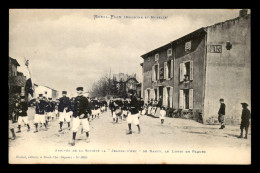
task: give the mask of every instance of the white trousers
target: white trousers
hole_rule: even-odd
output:
[[[71,120],[71,112],[59,112],[60,116],[59,117],[59,121],[62,122],[67,121],[65,122],[70,122]]]
[[[35,113],[34,122],[35,123],[45,123],[45,115],[43,114],[44,115],[36,114]]]
[[[28,124],[28,117],[26,116],[19,116],[18,119],[18,125],[21,125],[23,121],[25,124]]]
[[[79,129],[80,124],[82,124],[83,130],[85,132],[89,132],[90,130],[88,119],[89,118],[79,119],[79,117],[75,118],[76,117],[73,117],[72,124],[72,130],[73,132],[77,132]]]
[[[136,125],[139,125],[139,118],[138,120],[139,113],[135,114],[132,114],[130,112],[127,118],[127,122],[128,124],[132,124],[132,123]]]

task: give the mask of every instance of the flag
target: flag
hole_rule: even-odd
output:
[[[28,95],[29,93],[33,98],[33,88],[31,78],[30,78],[26,81],[25,90],[27,97]]]

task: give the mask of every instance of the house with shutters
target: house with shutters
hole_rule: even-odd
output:
[[[162,96],[164,106],[170,108],[181,110],[190,110],[194,112],[202,112],[202,117],[205,124],[209,118],[217,115],[219,107],[219,99],[224,98],[226,106],[226,117],[240,118],[241,114],[241,102],[247,102],[250,106],[251,100],[251,43],[250,45],[251,35],[250,31],[251,25],[251,15],[247,14],[248,10],[241,10],[238,17],[206,27],[201,28],[180,38],[140,56],[144,59],[142,65],[143,78],[142,87],[145,104],[152,99],[155,100]]]

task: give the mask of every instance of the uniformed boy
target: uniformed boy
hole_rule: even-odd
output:
[[[52,100],[52,98],[48,98],[49,102],[49,112],[48,117],[52,119],[53,121],[55,117],[55,104]]]
[[[66,121],[68,125],[69,130],[70,128],[70,122],[71,120],[69,112],[70,110],[70,101],[69,97],[65,96],[67,95],[67,91],[62,91],[62,96],[59,100],[59,104],[58,108],[59,114],[60,127],[59,132],[62,132],[62,128],[64,121]]]
[[[135,91],[130,89],[128,92],[129,92],[130,100],[131,98],[130,105],[130,113],[127,118],[128,125],[129,131],[127,134],[132,134],[131,124],[134,123],[138,128],[138,132],[140,135],[141,130],[140,128],[138,116],[139,112],[138,108],[139,106],[136,96],[136,92],[133,92]]]
[[[224,129],[225,127],[224,123],[225,111],[225,107],[226,107],[224,103],[224,99],[222,98],[218,101],[220,101],[220,107],[218,113],[218,121],[220,122],[221,126],[219,129]]]
[[[28,115],[27,117],[28,104],[25,100],[25,96],[21,96],[20,99],[18,111],[18,131],[15,133],[20,133],[21,131],[21,125],[23,121],[27,126],[27,131],[30,131],[30,127],[28,123]]]
[[[250,123],[249,121],[251,117],[251,114],[248,108],[247,109],[248,105],[247,103],[241,103],[243,110],[242,109],[241,123],[240,127],[241,133],[239,137],[240,138],[244,137],[243,136],[243,130],[244,128],[246,133],[244,138],[247,139],[249,125]]]
[[[73,122],[72,129],[73,133],[72,136],[72,140],[70,143],[73,147],[75,144],[75,142],[76,134],[79,129],[80,124],[82,124],[83,129],[86,133],[86,138],[87,136],[86,142],[89,142],[89,133],[90,129],[88,119],[88,117],[91,113],[91,108],[89,104],[88,99],[84,96],[82,95],[83,91],[83,87],[79,87],[77,89],[76,88],[78,96],[75,99],[73,109],[73,119],[72,124]]]
[[[39,98],[36,99],[35,115],[34,119],[35,129],[34,133],[37,133],[38,131],[38,124],[40,123],[44,124],[46,130],[47,130],[47,126],[45,120],[45,111],[46,103],[43,99],[43,95],[41,94],[39,94]]]
[[[163,125],[165,117],[166,117],[166,112],[165,107],[162,106],[160,109],[160,115],[161,125]]]

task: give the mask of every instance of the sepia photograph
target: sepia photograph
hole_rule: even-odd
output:
[[[8,115],[8,164],[199,164],[251,165],[251,9],[27,9],[9,9]]]

